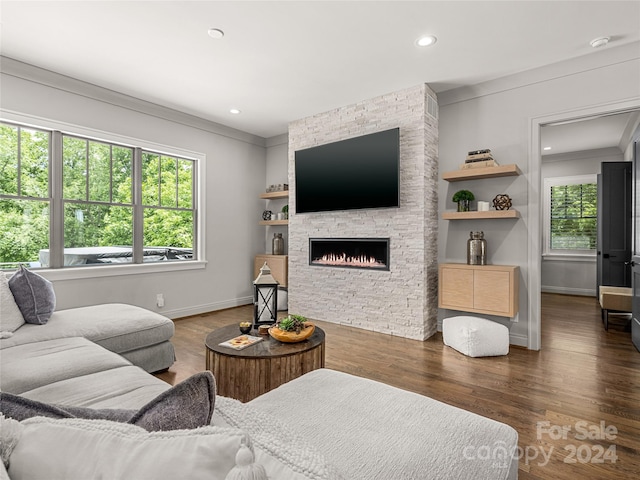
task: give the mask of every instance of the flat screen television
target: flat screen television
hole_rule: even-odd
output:
[[[301,213],[376,208],[399,207],[399,128],[392,129],[301,150],[295,151],[295,213]]]

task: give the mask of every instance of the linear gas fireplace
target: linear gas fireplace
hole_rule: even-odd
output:
[[[309,238],[309,265],[318,266],[383,270],[389,270],[389,238]]]

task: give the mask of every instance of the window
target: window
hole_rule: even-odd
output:
[[[117,144],[54,131],[38,130],[0,122],[0,231],[4,232],[0,240],[0,268],[11,269],[21,264],[54,268],[65,266],[119,264],[178,261],[194,259],[196,233],[196,160],[168,155],[137,147]]]
[[[544,182],[545,186],[545,254],[586,255],[595,255],[597,235],[597,187],[595,174],[582,176],[547,178]]]

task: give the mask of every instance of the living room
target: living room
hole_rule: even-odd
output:
[[[509,194],[521,217],[516,220],[484,220],[476,226],[484,231],[489,247],[487,263],[520,267],[519,313],[515,318],[491,317],[509,328],[510,345],[536,351],[545,348],[542,329],[541,272],[541,146],[538,141],[542,124],[640,108],[640,60],[637,30],[637,2],[622,2],[613,9],[610,2],[589,2],[596,5],[591,15],[611,27],[634,25],[637,32],[598,32],[613,37],[609,45],[595,50],[587,44],[593,37],[575,40],[574,55],[545,65],[534,60],[514,69],[505,64],[500,70],[505,73],[466,84],[436,80],[424,76],[388,81],[388,89],[364,96],[337,92],[321,111],[299,108],[300,115],[286,119],[274,108],[264,127],[242,127],[242,117],[250,116],[251,106],[242,107],[242,114],[224,117],[229,100],[219,104],[215,122],[180,109],[180,105],[159,96],[141,99],[143,92],[100,81],[100,72],[91,69],[79,79],[41,58],[37,62],[32,51],[21,52],[3,37],[1,112],[4,121],[50,129],[180,154],[199,160],[200,196],[197,259],[172,269],[162,265],[131,265],[129,269],[105,267],[51,269],[41,273],[54,283],[59,309],[114,302],[137,305],[175,319],[243,306],[252,303],[253,259],[256,254],[270,253],[272,233],[288,229],[258,225],[266,203],[258,197],[272,184],[291,183],[289,123],[426,85],[436,91],[438,113],[436,214],[456,209],[451,199],[459,185],[440,180],[443,172],[458,170],[468,151],[489,147],[500,164],[517,164],[523,175],[466,184],[480,200],[490,200],[498,193]],[[468,233],[476,224],[438,219],[434,263],[465,263]],[[218,89],[215,77],[166,72],[166,90],[189,90],[189,81],[210,83],[206,88]],[[3,36],[26,23],[11,23],[28,15],[10,2],[3,2]],[[256,89],[261,77],[277,67],[260,65],[253,70],[243,66],[244,89]],[[307,91],[305,95],[327,97],[328,86],[340,91],[340,81],[328,82]],[[339,320],[333,314],[316,320],[362,327],[347,311]],[[321,318],[316,307],[307,311],[292,287],[290,301],[302,313]],[[386,317],[394,317],[394,310],[380,311],[380,324],[370,330],[391,333]],[[43,6],[42,14],[33,14],[30,28],[45,28],[48,10]],[[453,312],[431,306],[435,310],[425,315],[441,326],[442,320]],[[583,8],[573,5],[561,11],[565,16],[556,29],[574,21],[567,13]],[[269,6],[244,5],[246,12],[257,16]],[[92,52],[83,50],[68,55],[78,64]],[[304,104],[297,90],[295,96],[280,101]],[[351,5],[342,15],[357,14],[357,7]],[[50,35],[61,34],[65,27],[58,24]],[[385,214],[370,213],[373,224]],[[440,34],[434,49],[447,42]],[[630,9],[628,16],[618,13],[617,7]],[[105,23],[115,11],[104,10]],[[412,338],[428,337],[421,329]],[[158,307],[158,294],[162,294],[164,306]],[[227,31],[223,41],[233,37],[233,31]],[[384,6],[366,6],[376,12]],[[408,302],[404,291],[401,301]]]

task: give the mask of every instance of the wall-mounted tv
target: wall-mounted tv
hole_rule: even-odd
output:
[[[399,207],[399,128],[392,129],[301,150],[295,151],[295,212],[300,213],[375,208]]]

